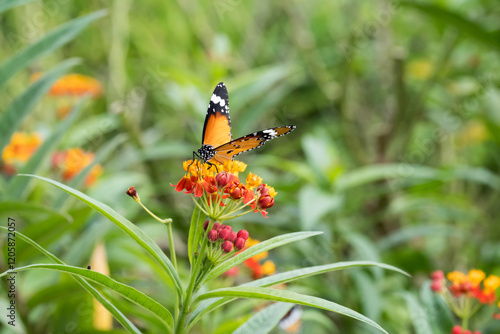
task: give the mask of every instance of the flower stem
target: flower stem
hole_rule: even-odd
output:
[[[193,294],[197,286],[196,282],[204,261],[205,257],[205,252],[208,242],[206,235],[205,233],[202,240],[201,247],[198,258],[196,260],[190,274],[189,283],[187,288],[186,293],[180,313],[179,320],[176,324],[175,329],[175,333],[180,334],[184,332],[185,323],[187,316],[190,312],[191,300]],[[211,219],[209,227],[213,226],[214,221]]]

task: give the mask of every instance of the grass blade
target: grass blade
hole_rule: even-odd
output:
[[[26,4],[35,1],[33,0],[3,0],[5,1],[0,1],[0,13],[1,13],[12,8]]]
[[[253,333],[265,334],[269,333],[280,321],[288,312],[294,305],[289,303],[283,303],[279,302],[265,308],[254,315],[249,319],[242,325],[235,330],[232,334],[255,334]]]

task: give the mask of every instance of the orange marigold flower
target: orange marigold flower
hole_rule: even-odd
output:
[[[101,83],[92,77],[75,73],[62,76],[51,88],[48,95],[57,96],[82,96],[88,94],[95,98],[101,95],[103,90]],[[31,77],[32,81],[36,81],[41,75],[40,73],[36,73]]]
[[[92,153],[86,152],[79,148],[73,148],[65,151],[54,153],[52,161],[52,165],[62,171],[62,176],[65,181],[70,180],[78,174],[85,168],[93,162],[95,155]],[[86,186],[90,186],[95,183],[97,179],[102,173],[102,166],[98,163],[90,171],[85,181]]]
[[[473,270],[470,270],[467,276],[468,281],[470,282],[473,287],[477,287],[485,277],[486,276],[484,272],[480,270],[475,269],[471,269]]]
[[[38,149],[41,144],[41,137],[35,133],[31,134],[19,132],[17,132],[12,135],[10,142],[4,149],[2,153],[2,159],[5,164],[10,165],[27,162],[34,152]]]

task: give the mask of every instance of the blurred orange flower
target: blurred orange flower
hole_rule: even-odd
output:
[[[267,260],[261,264],[261,260],[265,260],[268,256],[268,252],[267,251],[258,254],[244,261],[244,265],[252,271],[252,277],[255,279],[261,278],[267,276],[273,275],[276,271],[275,263],[271,260]],[[254,239],[248,238],[245,249],[253,246],[259,243],[259,241]]]
[[[79,148],[73,148],[65,151],[57,152],[53,155],[52,161],[52,165],[62,171],[62,176],[65,181],[70,180],[90,164],[92,163],[95,157],[94,153],[86,152]],[[85,181],[85,186],[90,186],[94,184],[99,176],[102,174],[102,166],[99,163],[92,168]]]
[[[101,96],[103,91],[101,83],[95,79],[91,77],[76,73],[73,73],[62,76],[51,88],[48,95],[57,96],[82,96],[86,94],[90,94],[94,98]],[[39,73],[32,74],[31,80],[36,81],[41,75],[40,71]]]
[[[27,162],[34,152],[38,149],[41,144],[41,137],[35,133],[31,134],[19,132],[14,133],[9,144],[4,148],[2,155],[2,159],[5,165],[13,165],[19,163],[23,163]]]

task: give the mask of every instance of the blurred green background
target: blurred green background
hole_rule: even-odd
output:
[[[452,321],[428,290],[428,274],[436,269],[444,271],[478,269],[500,276],[499,210],[500,132],[500,8],[494,0],[390,1],[288,1],[248,2],[239,0],[185,1],[88,1],[40,0],[0,14],[0,59],[1,63],[57,26],[83,15],[107,8],[108,14],[92,23],[73,40],[37,60],[10,80],[0,93],[1,111],[29,86],[32,73],[45,72],[68,58],[79,57],[81,62],[70,71],[91,76],[102,83],[104,95],[86,102],[76,121],[67,128],[56,149],[78,147],[95,154],[104,171],[93,186],[85,188],[81,180],[72,186],[107,204],[148,232],[168,252],[166,229],[139,209],[124,193],[129,186],[136,186],[143,202],[160,217],[171,217],[182,270],[187,276],[186,241],[193,201],[171,188],[183,175],[182,165],[200,145],[205,110],[215,85],[222,80],[228,88],[234,137],[272,126],[297,124],[295,132],[238,158],[278,191],[275,206],[269,210],[269,220],[254,214],[240,218],[234,227],[248,229],[252,238],[262,240],[291,231],[324,230],[324,235],[269,252],[279,271],[346,260],[374,260],[394,265],[412,274],[412,278],[368,268],[329,273],[290,284],[289,289],[329,299],[365,314],[391,333],[449,333]],[[30,181],[30,188],[15,201],[2,190],[1,217],[16,217],[18,229],[72,265],[86,267],[97,240],[105,242],[112,278],[135,287],[170,306],[173,294],[157,266],[111,223],[82,204],[40,181]],[[41,271],[18,275],[20,321],[27,333],[92,333],[92,300],[70,277]],[[303,333],[369,333],[373,330],[343,316],[304,308]],[[253,303],[242,301],[206,317],[194,333],[226,333],[252,313]],[[55,116],[58,101],[46,96],[16,131],[36,132],[46,139],[61,122]],[[123,301],[124,312],[145,332],[156,333],[159,325],[144,312]],[[36,252],[18,242],[17,266],[44,261]],[[499,333],[500,325],[490,320],[492,307],[472,323],[484,333]],[[57,179],[47,153],[36,174]],[[0,184],[5,189],[14,178],[5,174]],[[7,304],[6,293],[0,293],[0,308]],[[12,333],[2,318],[0,332]],[[215,283],[224,286],[233,283],[230,278]],[[116,323],[114,332],[123,333]]]

